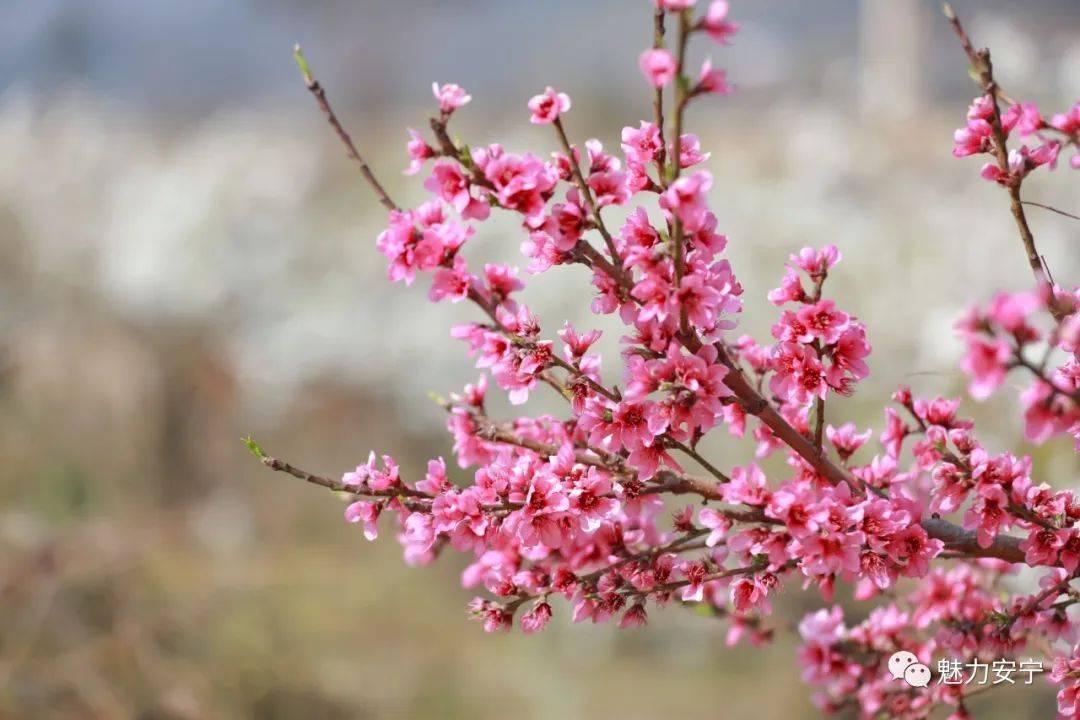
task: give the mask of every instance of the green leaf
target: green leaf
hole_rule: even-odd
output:
[[[303,53],[299,44],[295,44],[293,52],[294,59],[302,74],[305,81],[308,85],[312,85],[313,79],[312,74],[308,63]]]
[[[267,457],[262,448],[252,437],[249,436],[242,439],[244,443],[252,454],[261,461]]]

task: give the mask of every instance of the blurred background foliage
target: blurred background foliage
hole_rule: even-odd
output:
[[[788,621],[821,603],[814,592],[790,592],[777,610],[778,641],[759,651],[725,649],[723,623],[671,607],[640,632],[571,625],[563,606],[543,636],[486,636],[466,618],[456,556],[424,570],[404,567],[389,528],[375,545],[344,523],[335,497],[258,467],[239,441],[250,432],[270,451],[316,472],[337,475],[376,450],[394,453],[410,474],[451,447],[427,393],[455,391],[476,375],[447,326],[471,317],[467,307],[428,306],[424,289],[388,285],[373,241],[384,219],[307,97],[289,54],[294,40],[302,43],[343,118],[400,203],[420,202],[420,180],[403,178],[405,126],[425,127],[432,80],[461,82],[476,98],[455,123],[464,140],[554,151],[554,137],[528,124],[524,101],[548,83],[572,93],[571,134],[618,148],[619,130],[651,112],[635,63],[651,32],[645,0],[365,0],[144,0],[0,1],[0,490],[0,718],[497,718],[814,717],[798,675]],[[844,306],[867,321],[874,344],[871,379],[832,416],[880,428],[881,400],[902,381],[927,394],[962,392],[951,324],[967,302],[1030,281],[1002,193],[977,177],[978,162],[951,159],[951,136],[974,92],[959,51],[930,0],[762,0],[733,6],[743,29],[733,47],[708,50],[739,86],[738,95],[693,107],[687,124],[712,152],[713,204],[731,241],[728,253],[747,291],[744,329],[764,339],[775,312],[763,300],[787,255],[805,244],[836,243],[846,259],[829,284]],[[957,2],[977,42],[992,45],[998,77],[1009,92],[1054,112],[1080,96],[1080,5],[1070,0]],[[610,380],[619,331],[588,316],[581,269],[558,269],[524,295],[552,332],[567,316],[583,327],[602,327]],[[1078,224],[1032,209],[1035,230],[1052,271],[1072,283],[1079,267]],[[1008,393],[986,405],[965,404],[991,446],[1025,451]],[[1054,694],[1045,685],[982,699],[980,718],[1048,717]],[[502,220],[488,224],[470,247],[471,257],[520,263],[518,230]],[[1031,199],[1079,211],[1074,179],[1065,168],[1026,182]],[[1066,440],[1035,451],[1040,478],[1064,488],[1078,475]],[[751,447],[718,439],[706,447],[721,467],[749,461]],[[541,397],[529,410],[559,409]]]

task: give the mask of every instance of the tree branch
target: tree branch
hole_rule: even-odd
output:
[[[1007,178],[1010,174],[1008,158],[1007,139],[1002,125],[999,103],[999,89],[994,79],[992,63],[989,49],[976,50],[951,5],[946,2],[943,6],[944,14],[949,21],[978,77],[978,82],[991,105],[992,111],[990,122],[993,134],[993,150],[999,168]],[[1042,258],[1037,249],[1034,237],[1024,211],[1020,192],[1021,178],[1008,181],[1006,186],[1010,199],[1010,209],[1016,225],[1031,269],[1038,285],[1049,288],[1051,284]],[[1061,307],[1051,292],[1048,308],[1055,319],[1060,322],[1068,313]]]
[[[330,105],[325,92],[323,88],[313,76],[307,61],[298,43],[294,48],[294,58],[301,72],[306,85],[316,100],[320,108],[334,131],[345,146],[348,156],[358,164],[361,174],[374,191],[382,205],[389,211],[400,211],[399,207],[391,198],[357,150],[350,136],[340,123]]]

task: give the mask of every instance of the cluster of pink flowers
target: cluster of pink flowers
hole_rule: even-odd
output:
[[[864,326],[853,317],[837,308],[832,300],[821,299],[821,290],[828,272],[840,259],[840,252],[831,244],[818,252],[808,247],[792,257],[781,286],[768,294],[770,302],[778,306],[792,302],[801,304],[797,311],[785,310],[771,330],[777,344],[770,354],[769,368],[774,372],[770,386],[775,395],[794,405],[805,405],[815,399],[824,400],[830,390],[846,395],[852,394],[855,382],[867,376],[869,371],[865,359],[870,351]],[[808,294],[802,285],[799,270],[808,276],[814,289]]]
[[[975,399],[986,399],[1001,387],[1007,374],[1014,369],[1030,377],[1030,383],[1020,395],[1026,438],[1033,443],[1041,444],[1056,436],[1070,433],[1080,449],[1080,334],[1080,295],[1046,287],[1040,291],[997,294],[985,310],[974,306],[956,325],[968,348],[961,366],[970,379],[969,392]],[[1040,327],[1039,319],[1046,316],[1049,301],[1073,311],[1060,322],[1054,322],[1049,329]]]
[[[1080,102],[1075,103],[1068,112],[1053,115],[1049,121],[1045,120],[1034,103],[1011,104],[1002,112],[992,95],[986,94],[974,99],[968,111],[966,125],[955,132],[953,153],[957,158],[978,154],[996,155],[998,149],[997,128],[1000,128],[1002,146],[1014,133],[1022,139],[1032,141],[1032,148],[1025,143],[1007,152],[1005,167],[997,160],[982,165],[981,176],[1005,186],[1019,184],[1027,174],[1040,166],[1047,165],[1053,170],[1063,146],[1072,146],[1076,151],[1069,160],[1071,168],[1080,169]]]
[[[1062,608],[1053,604],[1052,593],[1070,577],[1063,571],[1055,571],[1042,580],[1039,593],[1005,602],[989,589],[1000,575],[1014,573],[1010,566],[995,559],[947,568],[935,567],[918,588],[902,599],[875,608],[863,622],[847,628],[840,606],[819,610],[805,617],[798,627],[802,642],[798,653],[805,681],[822,688],[813,698],[818,708],[830,713],[857,706],[861,717],[924,718],[939,705],[954,708],[949,720],[971,718],[964,699],[971,688],[963,676],[978,673],[963,666],[979,663],[987,670],[1002,657],[1028,658],[1039,653],[1038,642],[1046,638],[1074,645],[1078,636]],[[964,658],[959,675],[916,692],[891,674],[886,662],[898,650],[913,653],[919,661],[935,669],[935,658]],[[1059,712],[1069,718],[1078,706],[1076,674],[1069,668],[1080,668],[1080,661],[1058,657],[1054,662],[1051,680],[1069,684],[1059,695]]]
[[[560,149],[544,157],[490,145],[458,146],[446,129],[453,114],[472,99],[457,85],[434,85],[438,107],[430,139],[410,130],[408,173],[430,172],[424,185],[433,197],[414,209],[399,209],[376,184],[390,210],[388,227],[376,240],[393,282],[429,275],[431,301],[473,302],[483,317],[451,329],[483,373],[478,382],[442,401],[462,482],[453,482],[444,459],[431,460],[422,479],[406,479],[392,458],[372,456],[338,483],[269,459],[272,466],[355,496],[344,514],[374,540],[384,514],[392,515],[408,563],[429,564],[449,547],[471,557],[461,582],[487,592],[469,605],[486,630],[540,631],[553,619],[555,598],[568,600],[573,620],[643,626],[651,608],[675,602],[699,604],[729,623],[728,642],[765,643],[775,631],[766,622],[782,585],[812,588],[829,603],[844,584],[856,599],[888,598],[863,623],[848,629],[839,606],[810,614],[800,625],[800,660],[823,710],[857,709],[861,717],[924,718],[940,704],[955,706],[954,718],[966,717],[965,687],[898,685],[884,664],[895,650],[912,651],[925,662],[945,651],[976,657],[1040,650],[1044,643],[1080,641],[1065,609],[1078,600],[1069,584],[1080,567],[1080,502],[1037,479],[1032,460],[983,446],[956,399],[915,397],[906,387],[895,392],[874,446],[872,429],[825,421],[831,399],[852,394],[869,373],[867,328],[823,293],[842,256],[836,246],[806,247],[791,256],[779,287],[766,294],[777,312],[769,344],[735,332],[744,290],[723,254],[728,241],[707,201],[713,182],[698,137],[682,130],[682,112],[695,98],[729,92],[726,76],[708,62],[693,80],[683,65],[687,41],[701,34],[726,44],[737,29],[721,0],[695,18],[696,0],[654,0],[658,29],[678,22],[679,47],[666,48],[662,32],[639,62],[657,101],[655,117],[623,128],[620,155],[608,153],[597,139],[574,146],[564,125],[572,100],[551,86],[527,102],[531,123],[552,128]],[[957,326],[968,349],[962,365],[976,400],[992,395],[1014,369],[1034,376],[1021,397],[1027,438],[1040,443],[1069,432],[1080,441],[1080,295],[1043,282],[1035,291],[998,295],[986,310],[973,308]],[[537,276],[564,265],[583,265],[592,276],[592,312],[622,326],[621,383],[606,381],[601,356],[593,350],[602,332],[564,324],[554,335],[519,298],[526,281],[516,268],[491,263],[470,268],[463,249],[494,210],[510,213],[520,224],[528,275]],[[1013,151],[1006,170],[991,162],[983,175],[1012,186],[1035,166],[1053,163],[1063,143],[1076,143],[1080,106],[1046,123],[1032,105],[1013,105],[1000,114],[989,96],[975,100],[954,154],[996,153],[997,132],[1037,138],[1041,145]],[[518,406],[545,388],[566,402],[565,414],[497,420],[486,411],[489,378]],[[717,427],[755,442],[755,461],[719,468],[705,456],[699,442]],[[1074,716],[1079,705],[1080,661],[1074,652],[1053,661],[1062,716]],[[1040,590],[1008,597],[998,584],[1025,565],[1038,569]],[[755,462],[781,452],[787,469],[769,474]],[[673,94],[673,117],[663,120],[664,92]],[[621,207],[622,226],[609,228],[610,207]],[[689,495],[698,505],[671,500]]]

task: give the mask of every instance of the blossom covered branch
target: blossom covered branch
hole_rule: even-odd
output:
[[[637,626],[672,600],[705,606],[730,625],[729,641],[766,642],[773,599],[786,584],[815,589],[829,603],[842,585],[859,600],[880,602],[864,623],[848,628],[838,605],[809,615],[800,625],[804,674],[823,710],[857,709],[861,716],[924,717],[944,703],[966,718],[965,688],[897,686],[883,660],[901,648],[928,662],[935,652],[1036,652],[1078,638],[1066,611],[1080,597],[1071,584],[1080,565],[1080,502],[1038,480],[1031,460],[985,446],[955,399],[918,397],[900,387],[886,406],[877,450],[869,445],[874,430],[826,418],[829,397],[853,395],[870,372],[868,330],[853,311],[829,297],[827,281],[842,259],[835,245],[793,252],[768,300],[777,309],[767,343],[736,332],[744,291],[724,253],[728,241],[707,201],[713,182],[699,138],[684,130],[689,106],[733,91],[725,73],[707,60],[692,77],[687,48],[701,38],[726,46],[738,30],[723,0],[699,10],[697,0],[653,0],[652,43],[637,60],[651,91],[652,118],[622,128],[620,154],[609,153],[595,138],[576,146],[565,122],[573,102],[552,86],[526,102],[532,124],[550,126],[560,149],[546,157],[493,144],[463,144],[449,134],[451,119],[473,98],[457,84],[436,85],[430,137],[410,129],[408,175],[427,170],[428,202],[406,210],[391,200],[342,127],[302,55],[297,56],[306,84],[388,214],[388,228],[376,239],[391,281],[410,284],[427,275],[432,302],[472,303],[480,318],[451,329],[483,374],[444,401],[456,465],[472,471],[467,484],[454,484],[444,458],[431,460],[422,479],[406,480],[392,457],[374,455],[338,480],[308,473],[250,446],[267,467],[350,496],[345,515],[375,540],[384,515],[393,515],[407,563],[427,564],[450,548],[470,558],[462,584],[486,591],[469,605],[485,629],[543,630],[560,595],[570,603],[572,619]],[[981,174],[1005,187],[1037,284],[1030,292],[997,296],[987,309],[973,308],[959,324],[972,396],[980,400],[1000,388],[1007,372],[1027,373],[1032,385],[1021,397],[1026,439],[1040,444],[1069,433],[1080,440],[1080,294],[1054,285],[1034,244],[1018,191],[1025,175],[1078,142],[1080,104],[1046,122],[1032,105],[1012,103],[995,84],[988,51],[975,51],[954,12],[949,15],[983,89],[956,138],[956,156],[986,153],[992,158]],[[553,333],[519,298],[526,277],[515,267],[466,259],[468,241],[496,210],[519,222],[528,276],[549,281],[560,265],[584,265],[592,280],[591,310],[621,328],[622,355],[614,369],[594,350],[602,331],[564,324]],[[491,418],[485,402],[492,382],[517,407],[546,387],[566,402],[566,414]],[[1080,653],[1052,647],[1063,717],[1080,710]],[[752,459],[711,458],[700,443],[717,430],[752,442]],[[1023,566],[1040,569],[1040,590],[1009,597],[1000,583]],[[759,462],[778,453],[789,469],[768,476]],[[1013,133],[1042,143],[1033,150],[1005,146]],[[700,467],[705,478],[686,471],[682,462]]]

